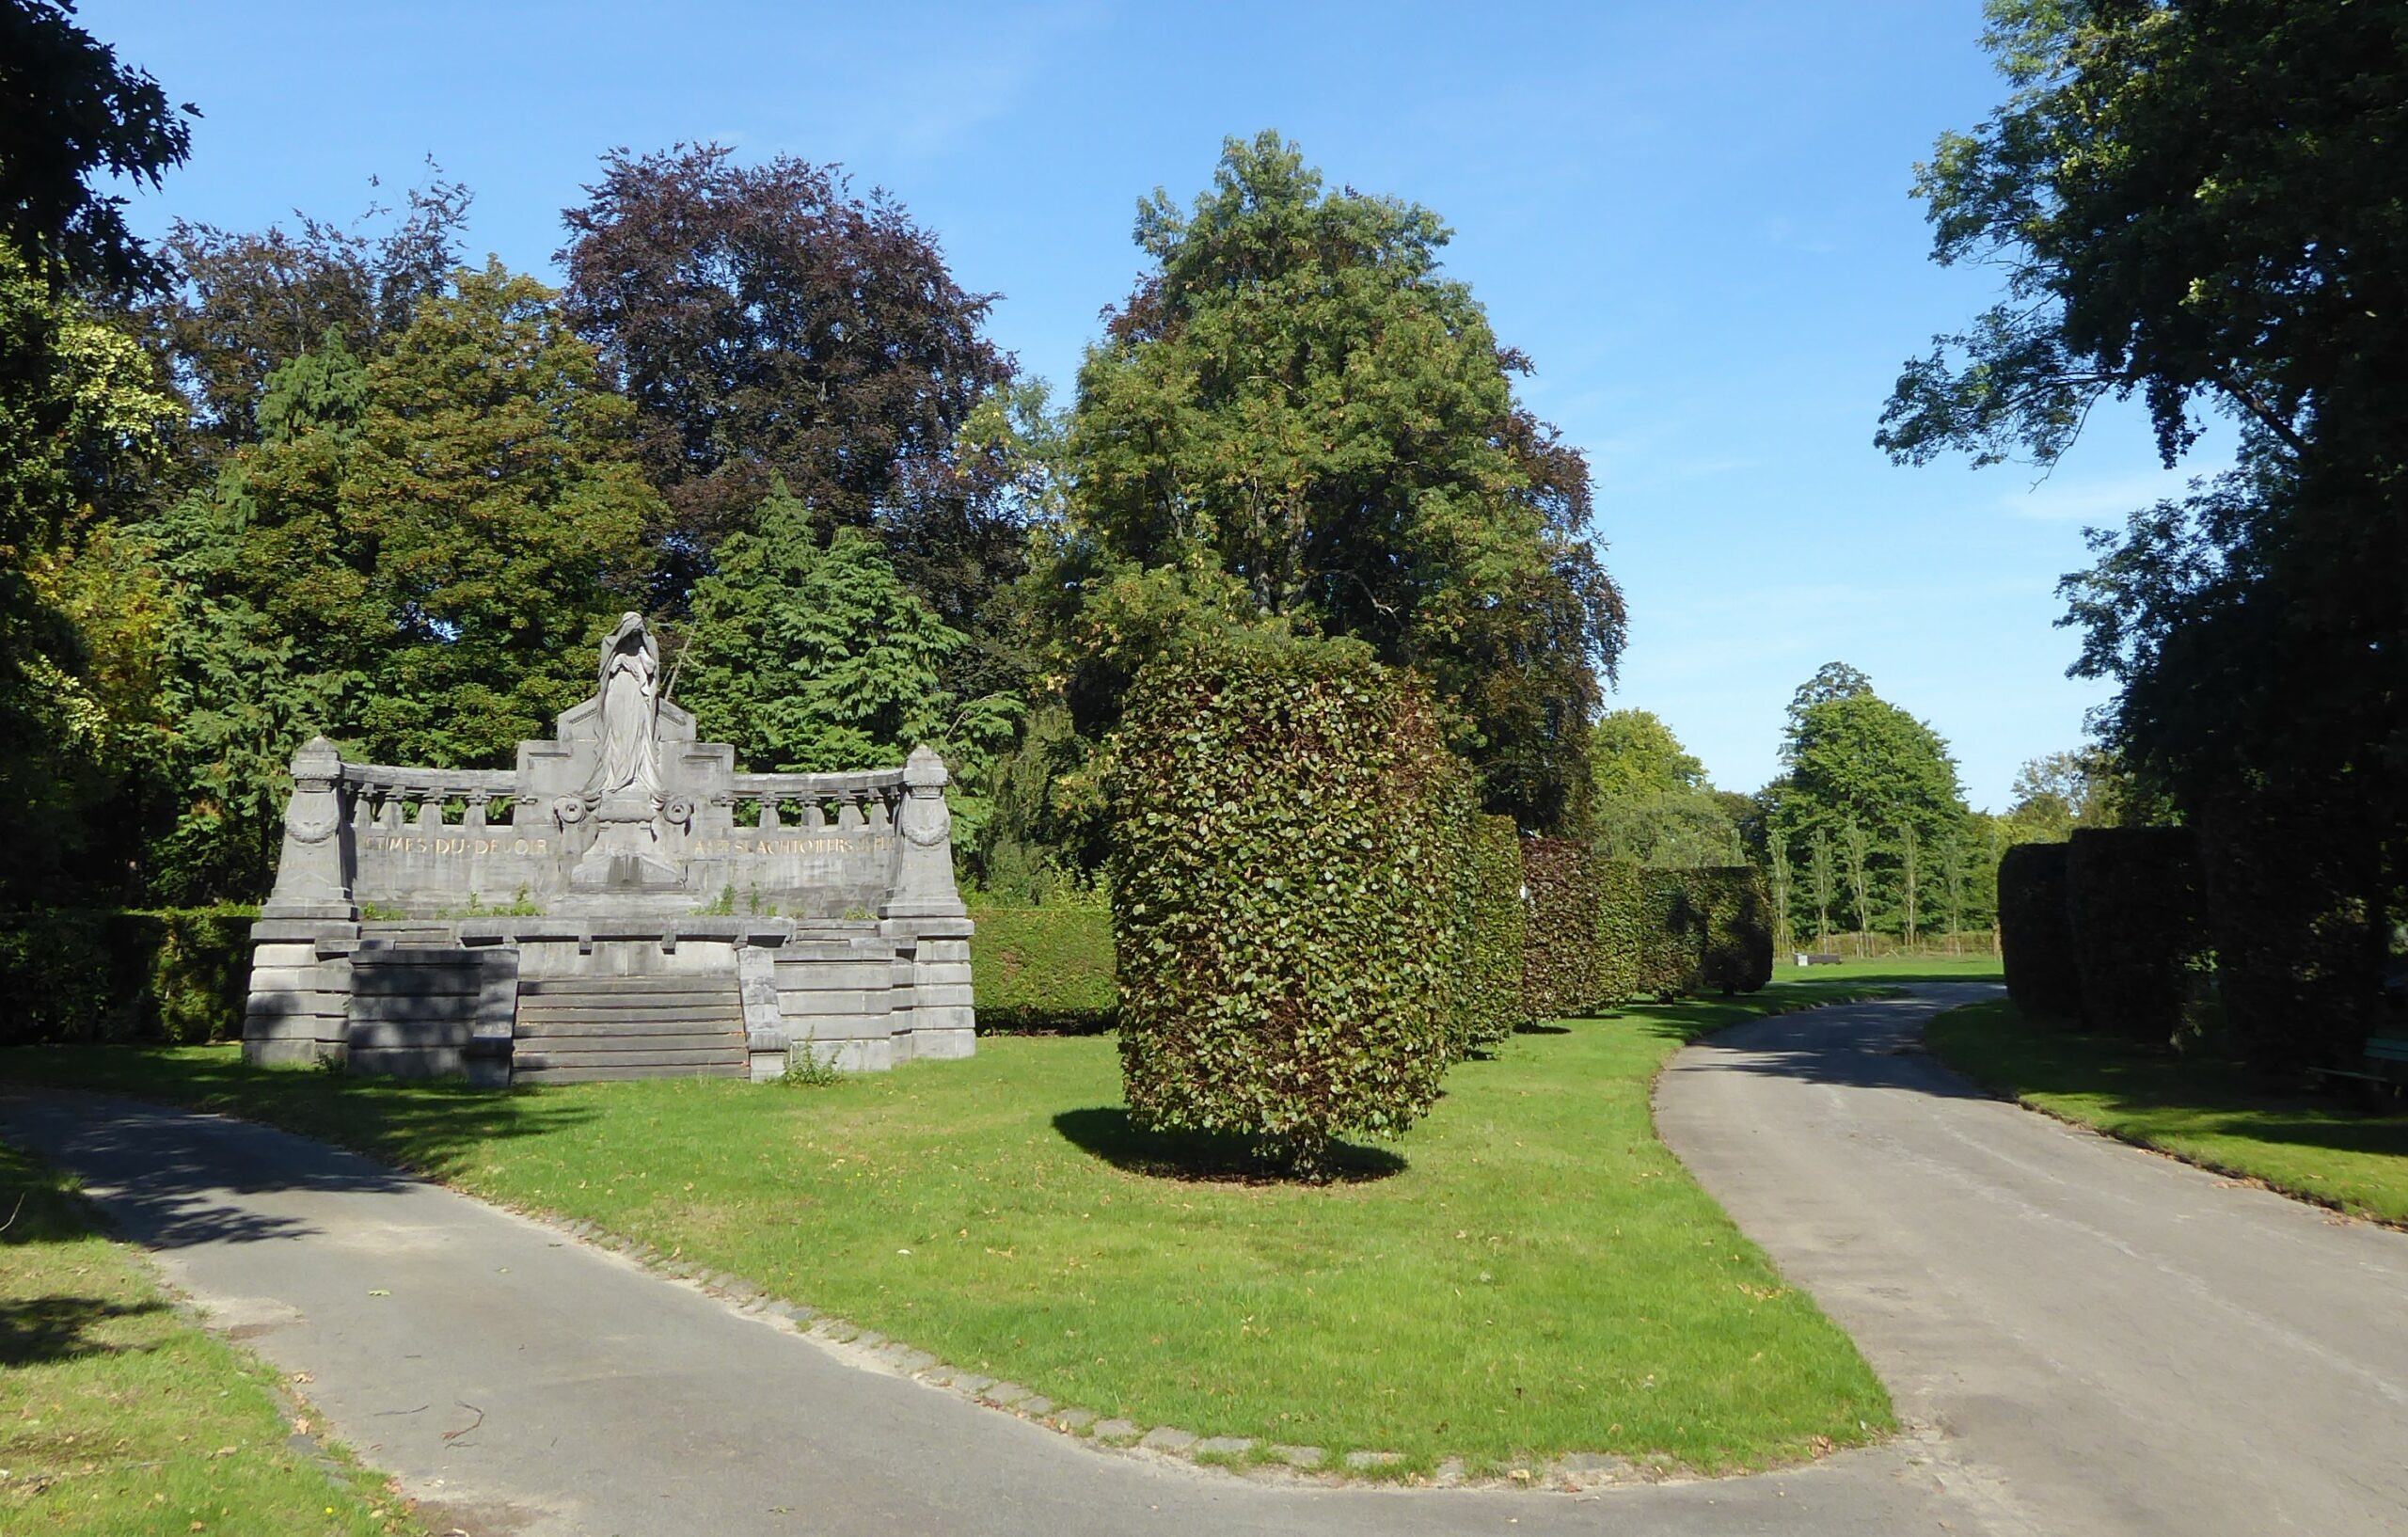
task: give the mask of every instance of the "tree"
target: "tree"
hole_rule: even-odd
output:
[[[1497,341],[1467,286],[1438,270],[1449,231],[1428,209],[1352,191],[1328,193],[1293,146],[1271,133],[1226,143],[1212,186],[1183,212],[1160,191],[1140,205],[1135,236],[1154,263],[1082,366],[1070,443],[1078,471],[1068,521],[1044,583],[1070,608],[1056,633],[1076,633],[1095,594],[1148,592],[1251,622],[1360,638],[1384,660],[1423,670],[1459,716],[1490,807],[1543,829],[1579,819],[1588,796],[1587,724],[1624,641],[1623,603],[1586,532],[1591,514],[1586,461],[1514,400],[1511,382],[1529,362]],[[1073,703],[1115,699],[1143,656],[1109,657],[1069,656]]]
[[[1904,943],[1910,948],[1916,942],[1919,920],[1920,843],[1914,823],[1910,819],[1900,826],[1899,836],[1901,911],[1901,932]]]
[[[1602,798],[1625,798],[1705,789],[1705,772],[1698,758],[1687,753],[1669,726],[1650,710],[1624,709],[1606,712],[1590,729],[1591,757],[1596,793]]]
[[[861,530],[843,530],[824,551],[819,546],[810,509],[777,482],[752,520],[759,532],[731,534],[721,545],[719,572],[696,584],[689,650],[684,655],[679,696],[708,736],[730,741],[772,771],[836,771],[892,766],[926,741],[954,763],[977,762],[1010,733],[1021,705],[1016,697],[958,700],[941,684],[944,664],[969,640],[947,626],[900,580],[876,539]]]
[[[1774,948],[1777,955],[1788,953],[1796,948],[1792,918],[1792,904],[1795,883],[1794,871],[1786,839],[1773,839],[1768,846],[1768,889],[1774,911]]]
[[[1816,935],[1818,948],[1827,947],[1830,936],[1829,913],[1833,895],[1833,869],[1830,840],[1827,830],[1817,826],[1809,834],[1810,868],[1816,908]]]
[[[1870,837],[1862,824],[1850,816],[1840,823],[1838,841],[1850,895],[1857,919],[1857,932],[1861,944],[1872,930],[1869,873]]]
[[[171,283],[133,309],[133,318],[166,357],[209,440],[225,449],[258,440],[257,411],[272,372],[295,358],[336,342],[363,358],[378,357],[407,328],[421,302],[442,297],[460,261],[460,241],[472,198],[430,162],[426,183],[405,193],[404,207],[388,227],[374,230],[393,211],[373,206],[347,227],[300,214],[295,230],[274,225],[262,231],[235,231],[178,219],[162,246]]]
[[[91,182],[102,175],[158,186],[166,168],[182,164],[189,153],[191,104],[175,110],[150,73],[119,63],[115,51],[74,24],[69,0],[0,0],[0,235],[32,271],[55,288],[71,279],[111,285],[142,285],[158,279],[157,264],[123,221],[124,198],[93,192]]]
[[[756,166],[738,166],[723,145],[683,146],[641,157],[610,151],[584,205],[564,211],[567,309],[578,332],[598,348],[638,407],[642,461],[670,509],[656,534],[673,599],[725,533],[744,529],[777,477],[822,521],[823,542],[833,526],[899,525],[897,555],[967,519],[944,543],[981,542],[979,489],[954,460],[957,438],[981,399],[1011,379],[1012,364],[981,333],[994,296],[966,292],[953,280],[935,241],[881,191],[859,199],[837,170],[781,155]]]
[[[2242,424],[2240,467],[2183,498],[2136,512],[2121,534],[2094,534],[2095,564],[2061,588],[2085,641],[2077,673],[2115,680],[2122,691],[2103,720],[2107,746],[2143,791],[2194,820],[2221,806],[2240,834],[2213,845],[2241,869],[2277,866],[2287,816],[2305,806],[2370,857],[2330,864],[2346,887],[2285,889],[2322,907],[2280,917],[2304,931],[2332,923],[2359,935],[2349,1008],[2371,1008],[2408,833],[2408,798],[2398,790],[2408,711],[2399,686],[2408,637],[2398,576],[2408,563],[2408,401],[2395,385],[2408,365],[2408,207],[2398,195],[2398,121],[2408,105],[2408,50],[2392,8],[2337,0],[1993,0],[1987,41],[2012,88],[2007,101],[1975,132],[1947,135],[1918,176],[1941,262],[1990,261],[2007,274],[2003,301],[1905,369],[1876,441],[1909,463],[1959,451],[1988,464],[2020,452],[2045,463],[2064,452],[2099,400],[2139,395],[2169,466],[2192,447],[2210,410]]]

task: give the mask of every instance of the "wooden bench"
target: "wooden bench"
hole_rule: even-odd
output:
[[[1843,957],[1835,953],[1822,953],[1796,952],[1796,964],[1801,967],[1808,967],[1817,965],[1836,965],[1842,962]]]
[[[2353,1081],[2396,1089],[2408,1088],[2408,1033],[2393,1033],[2408,1028],[2394,1025],[2368,1038],[2364,1050],[2361,1068],[2355,1069],[2315,1069],[2311,1073],[2319,1078]]]

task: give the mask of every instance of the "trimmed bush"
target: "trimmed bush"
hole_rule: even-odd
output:
[[[1636,991],[1666,998],[1710,990],[1723,995],[1758,990],[1771,979],[1773,962],[1769,900],[1759,874],[1751,866],[1644,870],[1639,876],[1641,927]]]
[[[1131,691],[1105,780],[1117,824],[1110,864],[1125,1089],[1133,1120],[1146,1130],[1232,1133],[1307,1177],[1324,1172],[1331,1140],[1342,1133],[1399,1133],[1433,1103],[1450,1049],[1468,947],[1465,926],[1464,827],[1472,812],[1468,773],[1445,747],[1427,690],[1410,674],[1380,667],[1358,642],[1230,638],[1177,651],[1148,664]]]
[[[1529,893],[1524,965],[1525,1007],[1530,1017],[1542,1020],[1583,1013],[1594,1007],[1604,996],[1604,967],[1599,946],[1601,891],[1595,869],[1597,862],[1592,846],[1582,839],[1527,838],[1522,845],[1525,879]]]
[[[1523,839],[1511,816],[1481,815],[1471,818],[1465,835],[1466,853],[1465,867],[1470,881],[1470,950],[1457,1018],[1456,1049],[1458,1055],[1496,1046],[1529,1019],[1524,983],[1529,910],[1522,895],[1524,881]]]
[[[1100,906],[1031,909],[991,908],[973,911],[976,928],[970,944],[977,1023],[980,1032],[1089,1034],[1111,1030],[1118,1006],[1110,912]]]
[[[2355,1069],[2379,1020],[2386,936],[2374,917],[2382,909],[2366,895],[2383,890],[2379,844],[2353,833],[2364,819],[2294,801],[2278,807],[2267,796],[2205,806],[2195,824],[2209,938],[2214,948],[2223,1016],[2242,1054],[2263,1076],[2279,1083],[2313,1067]]]
[[[1594,878],[1598,885],[1596,946],[1597,963],[1597,1006],[1609,1007],[1628,1002],[1640,994],[1648,931],[1642,867],[1635,862],[1600,859],[1593,862]]]
[[[2010,998],[2023,1012],[2078,1021],[2082,1015],[2081,989],[2069,913],[2067,885],[2067,846],[2059,842],[2012,845],[2003,855],[1998,873],[1999,940],[2004,972]]]
[[[0,986],[10,1005],[0,1020],[0,1044],[146,1038],[196,1043],[238,1038],[247,992],[252,911],[245,908],[136,911],[51,910],[0,918]]]
[[[2191,996],[2191,975],[2205,943],[2192,834],[2184,827],[2078,829],[2070,836],[2065,862],[2067,911],[2083,1026],[2154,1045],[2168,1045],[2182,1025]]]

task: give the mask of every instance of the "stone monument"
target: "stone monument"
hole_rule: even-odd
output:
[[[658,647],[641,616],[627,613],[600,647],[595,695],[558,717],[553,740],[521,742],[514,770],[450,770],[347,762],[321,737],[296,753],[276,885],[256,926],[244,1054],[252,1062],[336,1061],[360,1071],[427,1075],[459,1072],[491,1085],[691,1073],[776,1078],[800,1053],[847,1070],[880,1070],[907,1058],[968,1056],[974,1047],[967,917],[954,882],[944,764],[924,745],[899,768],[834,774],[739,774],[731,745],[696,741],[692,716],[663,696]]]

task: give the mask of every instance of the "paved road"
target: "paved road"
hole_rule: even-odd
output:
[[[1975,1095],[1915,1046],[1933,1005],[1995,990],[1955,984],[1922,989],[1920,998],[1756,1021],[1681,1054],[1657,1088],[1658,1124],[1668,1142],[1740,1224],[1856,1338],[1910,1421],[1937,1429],[1960,1479],[1998,1501],[1990,1519],[2043,1533],[2345,1534],[2408,1532],[2408,1234],[2352,1222]]]
[[[1661,1093],[1667,1133],[1735,1212],[1863,1342],[1917,1427],[1896,1444],[1765,1479],[1566,1494],[1277,1488],[1077,1443],[904,1378],[861,1371],[797,1335],[545,1228],[309,1142],[257,1126],[117,1101],[0,1098],[0,1132],[73,1169],[128,1235],[153,1247],[171,1280],[280,1369],[313,1374],[309,1391],[331,1428],[451,1524],[482,1537],[660,1537],[951,1532],[1113,1537],[1147,1532],[1645,1534],[2089,1533],[2379,1529],[2400,1508],[2408,1239],[2322,1218],[1965,1094],[1919,1057],[1883,1054],[1937,1005],[1930,1002],[1836,1009],[1764,1023],[1684,1054]]]

